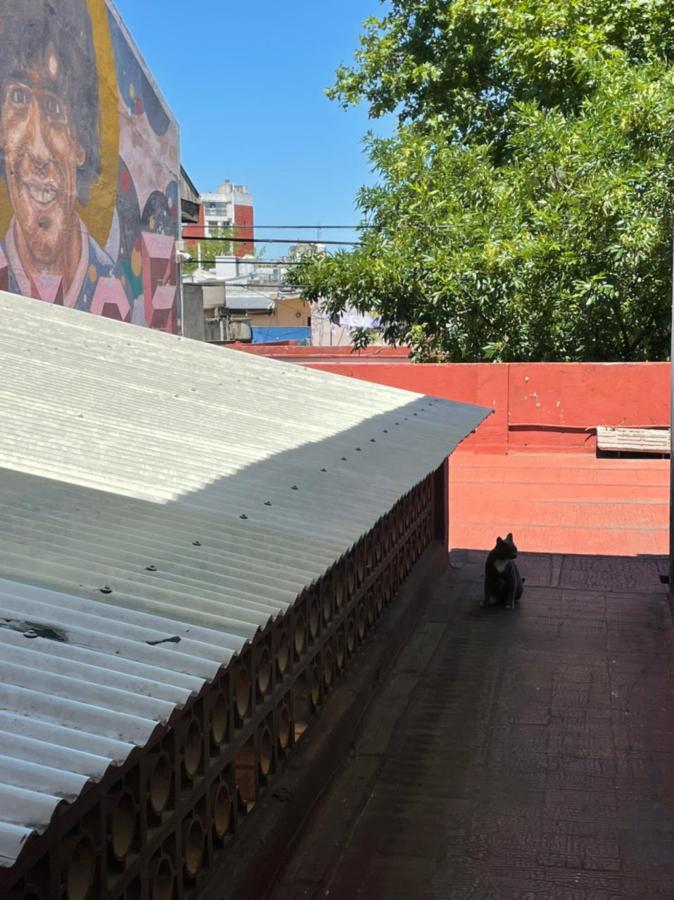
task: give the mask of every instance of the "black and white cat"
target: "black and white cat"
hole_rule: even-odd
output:
[[[512,609],[522,596],[524,581],[521,576],[515,560],[518,554],[511,532],[504,539],[498,537],[495,546],[487,556],[485,567],[484,598],[481,606],[485,607],[495,603],[503,604],[508,609]]]

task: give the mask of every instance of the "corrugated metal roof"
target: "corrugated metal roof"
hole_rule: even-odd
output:
[[[263,310],[270,311],[274,309],[276,304],[275,296],[277,292],[274,289],[273,294],[267,294],[262,291],[256,291],[247,287],[227,284],[226,304],[227,309],[242,311],[248,310],[255,311]]]
[[[121,763],[245,645],[269,620],[286,611],[303,589],[325,573],[401,496],[422,479],[486,416],[487,409],[445,402],[209,346],[0,293],[0,549],[0,865],[12,865],[28,835],[45,830],[58,803],[75,799],[88,780],[99,780],[112,763]]]

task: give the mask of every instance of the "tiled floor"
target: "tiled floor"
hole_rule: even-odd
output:
[[[500,529],[513,530],[519,549],[536,552],[630,555],[668,552],[669,496],[669,461],[654,459],[598,459],[588,453],[544,453],[522,452],[505,455],[483,454],[461,451],[450,458],[450,500],[451,546],[479,548],[491,546]]]
[[[666,571],[662,560],[541,555],[520,559],[527,583],[520,609],[479,611],[483,554],[457,551],[445,579],[439,583],[422,620],[370,710],[356,747],[318,808],[271,896],[275,900],[327,897],[340,900],[674,900],[674,707],[671,616],[660,574]]]

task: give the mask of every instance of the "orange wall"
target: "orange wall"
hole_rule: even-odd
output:
[[[300,298],[283,298],[276,303],[274,311],[267,315],[255,314],[252,318],[253,327],[277,327],[294,328],[307,327],[311,313],[311,306]],[[255,352],[255,345],[249,345],[254,354],[268,356],[273,354],[265,352]]]
[[[670,363],[594,364],[577,363],[459,364],[438,364],[343,362],[309,363],[312,368],[441,397],[491,407],[496,411],[463,446],[504,453],[509,447],[551,448],[595,452],[595,439],[593,429],[596,425],[668,426],[670,421]]]

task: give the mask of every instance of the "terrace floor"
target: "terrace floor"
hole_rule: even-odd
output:
[[[512,530],[519,549],[526,551],[615,555],[668,554],[669,496],[669,460],[647,459],[598,459],[590,453],[517,452],[506,455],[479,454],[462,450],[450,458],[450,546],[480,548],[493,546],[497,534]]]
[[[415,630],[369,710],[353,752],[327,790],[270,896],[275,900],[328,897],[332,900],[670,900],[674,897],[674,671],[672,617],[660,576],[667,570],[664,559],[541,554],[520,557],[527,584],[520,609],[479,610],[484,553],[455,551]],[[510,486],[544,483],[529,480],[533,467],[501,469]],[[516,537],[528,539],[522,523],[513,520]],[[572,526],[591,530],[590,522]]]

